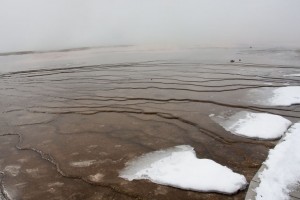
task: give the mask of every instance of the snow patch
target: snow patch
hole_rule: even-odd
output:
[[[287,133],[282,142],[277,145],[273,150],[270,150],[268,158],[264,163],[267,167],[259,176],[261,182],[259,186],[256,190],[257,194],[256,199],[261,200],[266,200],[270,199],[275,200],[280,200],[289,199],[288,193],[291,191],[287,188],[296,185],[300,178],[300,172],[299,168],[300,164],[300,123],[296,123],[289,129]]]
[[[247,182],[244,176],[233,172],[232,170],[213,161],[208,159],[198,159],[194,150],[191,146],[185,145],[177,146],[169,149],[152,152],[144,155],[126,164],[126,168],[120,172],[120,177],[121,177],[130,181],[137,179],[147,179],[158,184],[167,185],[183,189],[198,191],[209,192],[213,191],[222,193],[231,194],[236,192],[241,189],[244,189],[247,184]]]
[[[300,86],[290,86],[286,87],[283,87],[275,89],[272,91],[273,95],[272,97],[268,99],[268,103],[273,106],[289,106],[295,104],[299,104],[300,102]]]
[[[253,138],[266,139],[275,139],[281,137],[292,123],[290,121],[280,116],[266,113],[255,113],[244,111],[240,112],[236,113],[229,117],[224,119],[222,116],[212,117],[213,120],[218,123],[226,130],[236,135]]]

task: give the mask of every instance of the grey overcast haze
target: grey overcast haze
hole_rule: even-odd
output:
[[[287,47],[300,47],[300,0],[294,0],[0,0],[0,31],[0,52],[5,52],[37,50],[47,50],[68,48],[116,45],[155,45],[159,46],[174,45],[197,45],[201,46],[226,47],[249,45],[259,45]]]

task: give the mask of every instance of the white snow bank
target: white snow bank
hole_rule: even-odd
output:
[[[275,89],[272,91],[273,95],[272,97],[268,99],[268,103],[273,106],[289,106],[291,105],[300,103],[300,86],[289,86],[287,87],[283,87]]]
[[[256,190],[257,194],[256,199],[261,200],[270,200],[268,199],[276,200],[280,200],[289,199],[288,195],[289,191],[288,186],[290,187],[297,184],[300,179],[300,123],[296,123],[289,129],[283,141],[276,146],[273,150],[270,150],[268,158],[264,164],[268,167],[259,175],[261,182],[259,186]]]
[[[267,139],[275,139],[281,137],[292,123],[290,121],[278,115],[269,114],[265,113],[254,113],[245,111],[241,111],[225,119],[219,116],[217,117],[212,117],[212,119],[218,123],[226,130],[236,135],[248,137],[252,138]]]
[[[234,193],[241,189],[244,189],[247,184],[247,182],[244,176],[233,172],[232,170],[213,161],[208,159],[198,159],[195,152],[191,146],[185,145],[178,146],[165,150],[157,151],[146,154],[135,160],[128,163],[126,168],[120,172],[120,177],[131,181],[135,179],[148,179],[153,182],[158,184],[167,185],[183,189],[198,191],[206,191],[204,192],[212,191],[229,194]]]

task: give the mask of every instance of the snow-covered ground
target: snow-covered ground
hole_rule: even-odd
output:
[[[300,86],[290,86],[286,87],[283,87],[275,89],[272,91],[273,95],[271,98],[269,98],[267,102],[271,105],[274,106],[289,106],[291,105],[300,103]]]
[[[223,118],[222,116],[210,116],[214,121],[218,123],[226,130],[236,135],[253,138],[266,139],[275,139],[281,137],[292,123],[290,121],[278,115],[269,114],[265,113],[254,113],[245,111],[241,111],[227,118]]]
[[[270,88],[264,87],[266,88],[252,89],[250,90],[247,96],[246,102],[250,101],[255,104],[267,106],[290,106],[296,104],[300,104],[300,86],[288,86],[288,83],[286,83],[287,86],[274,88]]]
[[[244,176],[233,172],[232,170],[213,161],[208,159],[198,159],[195,152],[191,146],[185,145],[177,146],[169,149],[152,152],[144,155],[128,163],[126,168],[120,172],[120,177],[131,181],[135,179],[148,179],[153,182],[158,184],[167,185],[183,189],[198,191],[206,191],[204,192],[212,191],[229,194],[237,192],[239,190],[244,189],[247,184],[247,182]]]
[[[300,123],[296,123],[289,129],[285,137],[282,142],[277,145],[273,150],[270,150],[268,158],[264,163],[267,167],[259,176],[261,182],[259,186],[256,190],[257,194],[256,199],[261,200],[280,200],[289,199],[288,195],[289,191],[288,187],[299,184],[300,176]]]

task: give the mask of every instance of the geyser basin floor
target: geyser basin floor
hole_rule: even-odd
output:
[[[123,169],[128,161],[147,153],[184,144],[192,146],[200,158],[212,160],[231,169],[236,173],[244,175],[248,183],[267,157],[269,149],[274,147],[275,141],[259,141],[230,134],[208,117],[210,113],[220,113],[230,111],[234,113],[242,111],[268,113],[282,116],[293,122],[299,121],[300,117],[299,108],[295,105],[280,108],[254,105],[249,101],[244,101],[250,89],[266,87],[266,82],[272,83],[271,87],[283,87],[287,82],[291,85],[299,85],[299,77],[283,77],[283,74],[300,74],[297,65],[293,67],[294,53],[289,58],[289,52],[283,51],[284,57],[273,56],[274,51],[259,51],[244,49],[189,49],[166,51],[137,51],[125,48],[107,51],[102,49],[22,55],[0,56],[1,69],[0,88],[0,172],[1,186],[4,192],[13,199],[106,199],[155,199],[159,200],[206,199],[211,200],[244,199],[246,189],[232,195],[188,191],[160,185],[144,180],[127,181],[119,177],[119,171]],[[250,64],[240,63],[229,64],[230,59],[239,57]]]

